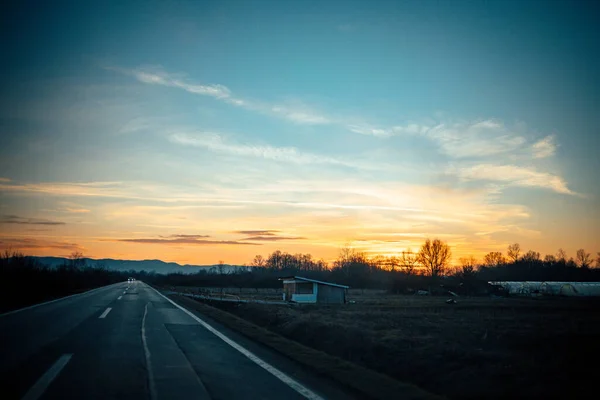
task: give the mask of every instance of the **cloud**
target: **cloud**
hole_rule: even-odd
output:
[[[12,181],[8,178],[0,177],[0,182],[6,183]]]
[[[206,85],[190,83],[186,81],[183,75],[170,74],[166,72],[160,67],[150,67],[144,68],[128,69],[109,67],[108,69],[123,73],[135,77],[138,81],[149,84],[159,85],[179,88],[191,93],[213,97],[220,99],[231,97],[231,91],[225,86],[218,84],[212,84]]]
[[[128,69],[116,67],[106,67],[106,69],[132,76],[139,81],[143,83],[178,88],[193,94],[212,97],[231,105],[249,110],[271,115],[290,120],[295,123],[308,125],[327,124],[331,123],[330,119],[319,113],[313,111],[303,106],[297,107],[293,107],[276,104],[270,104],[258,101],[253,101],[234,96],[228,87],[220,84],[200,84],[188,81],[184,74],[175,74],[167,72],[161,67],[157,66],[153,67],[141,67],[132,69]],[[133,129],[138,129],[134,124]]]
[[[131,243],[148,244],[161,244],[165,245],[178,244],[201,245],[260,245],[256,243],[234,241],[226,240],[208,240],[191,237],[178,237],[170,239],[158,238],[127,238],[123,239],[107,240],[110,241]]]
[[[384,138],[393,136],[412,135],[422,136],[436,144],[440,151],[450,157],[455,159],[474,158],[481,158],[493,156],[518,156],[522,158],[543,158],[551,156],[555,153],[557,147],[555,135],[550,135],[534,143],[530,146],[527,139],[520,133],[521,127],[509,127],[500,121],[491,119],[482,119],[473,121],[443,122],[434,125],[418,124],[413,123],[385,128],[368,125],[353,125],[347,126],[352,132]]]
[[[392,130],[379,128],[365,125],[350,125],[347,127],[351,132],[378,137],[391,137],[394,133]]]
[[[68,250],[73,251],[82,249],[82,247],[75,243],[62,242],[31,238],[10,238],[0,237],[0,248],[22,250],[34,250],[55,249]]]
[[[332,121],[328,118],[315,112],[311,112],[306,110],[291,109],[287,107],[279,106],[275,106],[271,108],[272,112],[278,115],[297,123],[304,124],[313,125],[328,124]]]
[[[295,237],[275,236],[253,236],[242,239],[242,240],[247,241],[273,241],[292,240],[303,240],[307,238],[305,237]]]
[[[235,155],[238,156],[246,156],[260,158],[277,161],[299,164],[327,164],[347,166],[353,166],[351,163],[331,157],[302,152],[294,147],[276,147],[268,145],[261,145],[241,144],[225,140],[222,135],[216,133],[204,132],[194,134],[180,133],[172,134],[168,137],[173,143],[204,148],[215,152]]]
[[[280,230],[242,230],[240,231],[234,231],[234,233],[248,235],[252,235],[241,240],[247,241],[272,241],[295,240],[301,240],[306,239],[305,237],[293,236],[279,236]]]
[[[43,219],[25,218],[14,215],[4,215],[0,221],[0,224],[8,224],[31,225],[45,225],[50,226],[61,225],[65,225],[65,222],[53,221]]]
[[[68,207],[63,210],[70,213],[89,213],[90,211],[89,209],[79,208],[70,208]]]
[[[430,128],[425,126],[420,127],[420,132],[438,145],[441,151],[452,158],[478,158],[518,153],[526,142],[526,139],[520,135],[512,131],[503,124],[497,121],[491,120],[482,120],[482,121],[454,123],[443,123]]]
[[[554,155],[557,147],[554,135],[549,135],[544,138],[533,144],[532,149],[534,158],[545,158]]]
[[[273,236],[279,233],[281,231],[275,230],[241,230],[239,231],[234,231],[234,233],[242,234],[247,235],[254,235],[269,236]]]
[[[164,236],[159,236],[162,238],[172,238],[195,239],[208,238],[212,236],[208,235],[204,235],[188,234],[172,234],[174,235]]]
[[[121,182],[87,182],[82,183],[58,182],[51,182],[27,183],[23,184],[11,183],[7,184],[0,182],[0,191],[11,192],[29,192],[67,196],[81,196],[122,197],[126,196],[122,190],[125,185]]]
[[[565,194],[576,195],[567,186],[566,182],[558,176],[513,165],[504,165],[481,164],[468,167],[464,167],[449,171],[455,174],[461,179],[474,181],[481,180],[504,182],[512,186],[535,187],[550,189],[556,192]]]

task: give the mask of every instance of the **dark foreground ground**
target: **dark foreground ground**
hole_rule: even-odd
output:
[[[398,380],[415,384],[432,392],[455,399],[508,398],[579,398],[595,391],[597,386],[598,361],[600,356],[600,302],[596,299],[550,298],[459,298],[456,305],[447,305],[444,298],[388,295],[356,292],[350,298],[356,302],[342,306],[288,306],[211,302],[212,305],[302,344],[388,375]]]

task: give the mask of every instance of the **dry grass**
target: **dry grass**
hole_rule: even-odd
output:
[[[409,296],[390,296],[379,293],[350,293],[349,299],[357,302],[343,306],[309,306],[295,307],[254,304],[223,304],[218,307],[302,344],[377,371],[399,380],[408,382],[452,398],[554,397],[558,396],[579,397],[595,386],[593,370],[587,365],[596,365],[600,354],[600,320],[597,301],[574,299],[545,299],[459,298],[457,305],[447,305],[444,298]]]

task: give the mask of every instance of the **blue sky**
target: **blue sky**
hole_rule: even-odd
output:
[[[504,249],[512,241],[548,254],[563,246],[573,255],[577,248],[599,251],[600,191],[595,174],[599,169],[599,41],[594,19],[599,8],[591,2],[490,1],[440,2],[226,2],[212,2],[103,2],[93,6],[76,2],[52,6],[14,4],[4,16],[1,39],[6,61],[1,65],[0,132],[4,144],[0,150],[0,244],[39,254],[64,254],[76,248],[93,257],[154,258],[186,262],[245,261],[278,248],[332,259],[345,243],[372,253],[393,254],[409,247],[416,248],[425,236],[447,239],[457,256]],[[256,241],[239,232],[269,230]]]

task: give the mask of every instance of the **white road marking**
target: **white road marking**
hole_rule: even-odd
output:
[[[2,317],[17,313],[23,311],[46,305],[71,298],[73,297],[85,295],[103,289],[116,285],[120,285],[120,281],[119,283],[112,284],[97,288],[88,291],[67,296],[56,299],[49,301],[29,306],[19,309],[0,314],[0,317]]]
[[[266,362],[226,336],[188,310],[173,301],[152,287],[148,285],[153,290],[172,304],[187,314],[199,323],[205,328],[258,365],[273,375],[281,381],[299,393],[306,398],[312,400],[324,400],[324,399],[303,385],[276,368]]]
[[[151,400],[157,400],[157,394],[156,390],[155,383],[151,361],[151,356],[147,344],[145,329],[145,323],[147,312],[148,302],[145,307],[144,313],[142,321],[141,333],[147,368],[150,393]]]
[[[73,354],[64,354],[48,369],[28,391],[22,399],[23,400],[36,400],[40,398],[51,383],[58,375],[70,360]]]
[[[109,307],[98,317],[101,319],[105,318],[111,310],[113,308]]]
[[[119,296],[117,300],[121,300],[122,296],[123,295]]]

